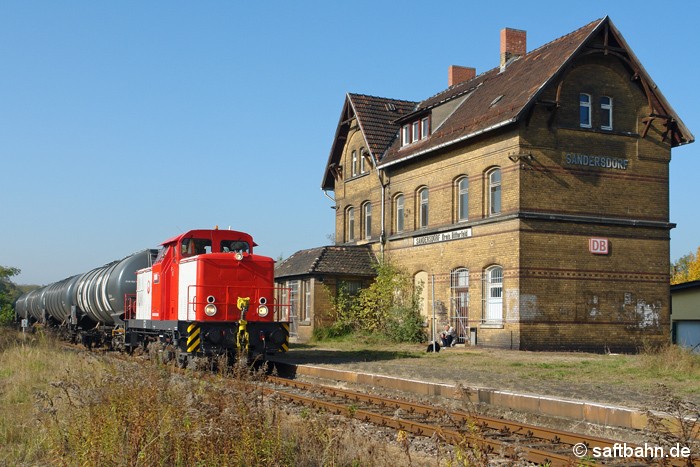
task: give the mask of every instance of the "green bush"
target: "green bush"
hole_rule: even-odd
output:
[[[425,339],[422,320],[420,314],[420,288],[414,287],[412,279],[407,273],[388,262],[376,264],[377,276],[372,284],[354,296],[341,286],[333,298],[333,325],[314,331],[314,337],[319,340],[347,335],[354,333],[377,334],[393,342],[420,342]]]

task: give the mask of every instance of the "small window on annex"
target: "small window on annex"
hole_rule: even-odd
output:
[[[591,117],[591,97],[589,94],[581,93],[580,96],[580,127],[585,128],[592,128]]]
[[[401,193],[394,198],[394,202],[395,222],[395,232],[401,232],[405,229],[404,218],[405,213],[404,204],[404,197]]]
[[[600,103],[600,128],[604,130],[612,130],[613,126],[613,121],[612,117],[613,109],[613,98],[606,96],[602,96],[599,101]]]

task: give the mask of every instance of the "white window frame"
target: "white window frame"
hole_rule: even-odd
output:
[[[427,187],[424,187],[418,190],[418,211],[419,223],[418,221],[419,228],[424,228],[428,227],[429,219],[429,193]]]
[[[457,216],[458,222],[462,222],[467,221],[469,217],[468,202],[469,198],[468,194],[469,188],[468,177],[465,176],[458,179],[456,184],[457,198]]]
[[[484,305],[483,312],[483,323],[488,324],[503,325],[503,267],[495,265],[488,268],[484,271],[483,292],[484,299],[483,300]]]
[[[410,144],[410,125],[407,124],[402,127],[402,146],[406,146],[406,145]]]
[[[579,123],[581,128],[592,128],[591,100],[591,95],[586,93],[580,93],[579,98]],[[586,112],[587,118],[587,123],[584,122],[582,117],[584,112]],[[584,102],[584,95],[587,100]]]
[[[355,241],[354,232],[355,223],[354,216],[354,207],[351,206],[346,209],[347,224],[347,230],[346,235],[347,241]]]
[[[412,143],[417,142],[420,138],[420,125],[419,121],[417,121],[412,123],[412,134],[411,141]]]
[[[604,130],[613,130],[613,98],[609,96],[601,96],[599,100],[600,104],[601,116],[601,124],[600,128]],[[602,122],[604,121],[603,114],[608,114],[608,119],[609,125],[603,125]],[[603,103],[604,98],[608,100],[608,103]]]
[[[301,281],[297,280],[292,281],[288,281],[287,285],[289,289],[289,295],[290,315],[293,321],[296,317],[296,321],[300,321],[299,308],[299,300],[300,296],[299,291]]]
[[[429,117],[426,117],[421,120],[421,139],[423,139],[427,138],[430,134],[430,132]]]
[[[359,152],[360,158],[360,174],[364,174],[366,171],[365,155],[365,151],[363,147]]]
[[[351,173],[352,177],[357,176],[357,167],[358,169],[357,162],[357,151],[353,149],[352,154],[352,162]]]
[[[371,239],[371,233],[372,213],[372,209],[371,202],[367,202],[363,204],[364,233],[364,239]]]
[[[311,313],[311,283],[308,279],[303,281],[304,297],[304,313],[300,320],[306,322],[310,321]]]
[[[502,174],[500,168],[494,168],[487,173],[488,179],[488,215],[492,216],[500,214],[502,207]],[[498,180],[494,180],[495,174],[498,174]],[[494,194],[498,193],[497,198]]]
[[[395,224],[396,232],[403,232],[405,228],[405,198],[403,194],[400,194],[395,197],[395,208],[396,222]]]

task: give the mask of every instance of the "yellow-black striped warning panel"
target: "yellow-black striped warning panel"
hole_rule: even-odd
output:
[[[194,322],[189,325],[187,329],[188,334],[187,341],[187,352],[189,353],[196,352],[199,348],[201,344],[201,335],[200,337],[201,330],[198,323]]]
[[[285,341],[282,345],[281,347],[283,352],[287,352],[289,348],[289,340],[290,332],[289,323],[281,323],[283,329],[285,333]]]

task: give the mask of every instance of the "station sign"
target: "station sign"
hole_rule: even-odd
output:
[[[603,255],[609,255],[609,240],[606,238],[589,238],[589,249],[590,253],[594,254]]]
[[[413,238],[413,245],[416,246],[462,239],[472,237],[472,228],[467,228],[453,231],[421,236]]]

